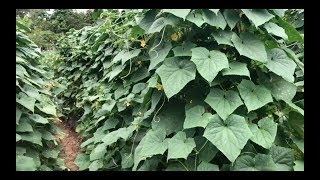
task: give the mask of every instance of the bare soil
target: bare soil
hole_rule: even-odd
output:
[[[68,169],[68,171],[76,171],[79,169],[74,163],[74,161],[79,153],[80,153],[80,145],[82,140],[81,137],[63,122],[57,122],[56,125],[63,131],[64,135],[63,137],[58,137],[62,149],[61,150],[61,157],[64,159],[64,163],[65,165]]]

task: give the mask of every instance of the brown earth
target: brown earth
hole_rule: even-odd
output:
[[[68,171],[76,171],[79,169],[78,168],[74,163],[74,161],[79,153],[80,153],[80,145],[82,140],[80,136],[70,128],[63,122],[56,122],[56,125],[63,131],[64,135],[63,137],[59,136],[58,138],[60,142],[61,148],[61,154],[60,154],[64,161],[65,166],[68,168]]]

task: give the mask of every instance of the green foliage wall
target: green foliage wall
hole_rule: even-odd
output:
[[[61,81],[67,88],[60,97],[71,110],[63,112],[79,116],[77,131],[87,139],[80,145],[84,150],[75,161],[81,170],[189,170],[193,171],[244,170],[303,170],[304,148],[304,67],[303,10],[261,9],[166,9],[154,10],[126,10],[120,13],[109,10],[103,12],[95,26],[90,26],[68,32],[66,37],[59,42],[59,52],[66,62],[57,69],[58,75],[66,77]]]

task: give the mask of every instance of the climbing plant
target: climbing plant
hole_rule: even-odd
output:
[[[21,21],[16,21],[16,171],[29,171],[42,170],[46,171],[51,170],[61,170],[65,169],[64,164],[62,159],[57,157],[60,151],[55,135],[59,133],[59,129],[53,123],[59,114],[56,109],[56,105],[52,100],[53,93],[52,90],[56,93],[62,90],[61,86],[56,82],[52,81],[54,74],[43,66],[39,64],[38,60],[42,56],[36,45],[25,35],[30,29]]]
[[[64,113],[78,118],[78,125],[76,129],[86,140],[80,145],[84,152],[79,154],[75,161],[80,170],[165,170],[210,171],[277,170],[304,170],[304,61],[303,10],[262,9],[145,9],[120,11],[108,10],[103,11],[95,25],[67,32],[66,37],[59,42],[59,52],[65,62],[56,70],[59,82],[67,87],[58,97],[64,102]]]

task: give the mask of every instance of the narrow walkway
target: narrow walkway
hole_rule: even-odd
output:
[[[80,152],[80,149],[81,139],[79,135],[68,127],[64,122],[57,122],[56,124],[63,132],[65,134],[63,138],[58,138],[60,139],[61,151],[61,156],[64,160],[64,163],[66,167],[67,167],[69,171],[76,171],[79,169],[78,168],[74,163],[74,161],[77,156]]]

